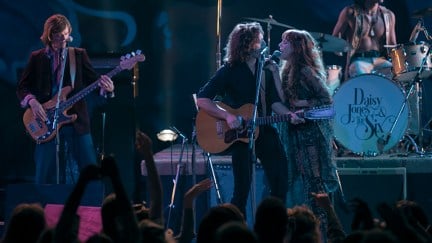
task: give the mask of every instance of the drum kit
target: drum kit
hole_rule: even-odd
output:
[[[336,113],[334,120],[334,136],[336,141],[346,149],[359,156],[375,156],[386,153],[403,152],[405,156],[412,152],[416,155],[422,156],[426,154],[423,144],[424,137],[423,132],[428,124],[422,124],[422,80],[432,76],[432,51],[428,42],[416,42],[419,33],[423,32],[427,41],[432,41],[432,37],[428,33],[423,21],[423,17],[432,15],[432,8],[427,8],[416,12],[411,16],[419,20],[411,35],[409,43],[386,46],[392,66],[390,76],[386,73],[379,73],[363,74],[342,82],[342,67],[338,65],[326,65],[327,84],[333,96],[334,106]],[[349,52],[350,44],[344,40],[328,34],[316,32],[310,32],[317,42],[322,52]],[[246,19],[267,23],[268,44],[270,47],[270,31],[272,25],[288,28],[295,28],[295,27],[278,22],[271,15],[265,19],[250,18]]]
[[[412,16],[419,19],[411,34],[409,43],[390,46],[383,46],[389,49],[389,57],[392,64],[391,71],[391,77],[385,73],[377,73],[359,75],[343,83],[336,91],[334,95],[334,100],[336,115],[334,122],[335,138],[346,148],[359,155],[366,156],[374,156],[386,153],[401,152],[405,155],[412,154],[422,156],[427,155],[423,146],[424,138],[424,133],[428,124],[422,124],[422,80],[432,76],[432,55],[429,44],[425,42],[416,42],[419,33],[423,32],[428,41],[432,40],[423,23],[423,16],[432,15],[432,8],[415,12]]]

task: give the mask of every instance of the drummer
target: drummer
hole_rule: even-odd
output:
[[[334,36],[346,39],[351,44],[352,48],[347,55],[345,79],[351,78],[360,74],[371,73],[379,73],[391,78],[391,71],[392,63],[386,59],[387,53],[384,46],[389,46],[396,45],[395,22],[395,16],[393,12],[381,5],[384,0],[355,0],[352,5],[344,7],[340,14],[332,34]]]

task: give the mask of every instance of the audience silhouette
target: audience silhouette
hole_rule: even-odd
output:
[[[82,170],[77,182],[65,203],[57,225],[53,228],[47,228],[43,209],[41,205],[23,203],[16,206],[12,213],[1,242],[6,243],[24,242],[33,243],[57,243],[80,242],[78,237],[80,220],[77,211],[87,186],[94,181],[106,179],[112,184],[113,192],[106,197],[101,206],[102,230],[89,237],[85,242],[90,243],[100,242],[107,243],[142,243],[146,242],[157,243],[244,243],[297,243],[320,243],[325,241],[330,243],[370,243],[374,242],[387,243],[417,243],[432,242],[431,227],[427,216],[421,206],[414,201],[404,200],[396,202],[392,205],[383,203],[376,206],[379,218],[373,216],[369,205],[363,199],[355,198],[349,201],[349,209],[355,214],[350,229],[343,229],[335,210],[329,194],[321,192],[312,192],[311,196],[319,207],[326,213],[328,228],[325,236],[321,235],[319,219],[308,206],[302,205],[287,209],[282,200],[271,196],[264,199],[258,204],[254,225],[247,225],[244,216],[236,206],[230,203],[221,204],[210,208],[203,217],[195,232],[195,221],[194,202],[196,198],[211,188],[213,182],[207,178],[193,185],[183,196],[183,214],[179,233],[175,236],[173,231],[164,226],[162,191],[161,182],[153,156],[151,139],[143,132],[137,131],[135,145],[139,161],[144,160],[147,168],[149,181],[147,190],[150,194],[149,208],[144,204],[133,205],[123,186],[115,158],[110,156],[105,156],[98,165],[89,165]]]

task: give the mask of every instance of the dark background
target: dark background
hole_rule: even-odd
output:
[[[133,177],[136,171],[133,164],[133,152],[134,132],[137,127],[153,137],[155,153],[171,145],[160,142],[155,138],[158,131],[173,125],[190,138],[193,128],[193,121],[195,110],[192,95],[216,71],[217,42],[216,27],[217,1],[201,0],[104,0],[38,0],[0,0],[0,75],[0,98],[2,117],[0,124],[0,179],[3,183],[30,182],[34,173],[33,156],[33,142],[25,133],[21,120],[23,112],[15,95],[15,89],[19,73],[24,66],[31,51],[42,46],[39,38],[43,30],[43,24],[47,17],[55,13],[61,13],[67,16],[72,23],[74,40],[71,45],[86,48],[99,71],[103,74],[115,67],[121,55],[140,49],[146,55],[146,61],[139,64],[138,97],[133,97],[132,76],[131,71],[124,72],[116,77],[116,98],[104,105],[92,108],[94,142],[99,150],[104,149],[105,153],[113,153],[117,156],[128,191],[133,192]],[[270,1],[244,0],[223,0],[220,41],[223,49],[227,37],[234,25],[248,17],[264,19],[271,15],[280,23],[315,32],[330,34],[340,11],[345,6],[351,4],[352,0]],[[398,43],[406,43],[416,22],[410,15],[416,10],[432,6],[432,0],[413,1],[409,0],[389,0],[383,4],[393,10],[397,19],[396,28]],[[270,47],[272,51],[276,49],[285,27],[272,26]],[[343,65],[343,58],[337,57],[330,53],[324,53],[324,60],[327,65],[334,64]],[[106,114],[105,137],[102,137],[102,113]],[[430,15],[425,20],[427,28],[432,28]],[[267,34],[266,23],[263,27]],[[90,101],[91,106],[97,103]]]

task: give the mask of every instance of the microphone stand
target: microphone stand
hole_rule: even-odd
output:
[[[180,170],[183,166],[182,160],[185,146],[188,139],[180,133],[179,135],[181,135],[182,139],[182,144],[179,161],[177,165],[176,171],[176,175],[173,181],[173,187],[171,196],[171,200],[169,206],[168,205],[169,209],[167,220],[166,228],[169,228],[170,224],[171,214],[172,210],[175,206],[174,203],[177,186],[179,179],[180,174]]]
[[[60,184],[60,139],[58,123],[60,106],[61,101],[60,99],[61,95],[61,91],[63,87],[63,82],[64,72],[66,61],[66,57],[68,49],[66,48],[62,48],[61,53],[61,58],[60,56],[61,62],[60,76],[59,80],[55,79],[59,82],[58,87],[56,104],[54,112],[52,127],[52,129],[56,131],[55,145],[56,149],[56,184]]]
[[[267,49],[266,47],[261,53],[259,59],[257,59],[258,64],[256,70],[256,93],[252,118],[249,125],[248,134],[249,142],[249,146],[248,150],[250,159],[252,164],[251,193],[251,198],[252,216],[252,220],[254,220],[254,216],[256,209],[256,166],[257,160],[255,152],[255,135],[257,114],[260,94],[260,89],[262,81],[262,74],[265,58],[264,56]]]

